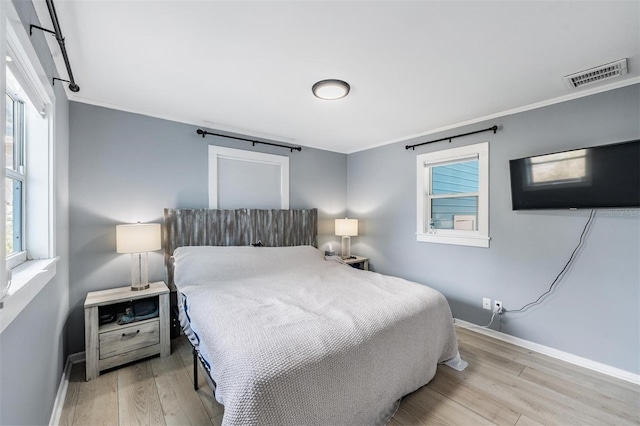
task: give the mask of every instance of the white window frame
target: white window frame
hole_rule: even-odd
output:
[[[449,244],[488,248],[490,239],[489,234],[489,141],[476,144],[421,154],[416,156],[417,174],[417,222],[416,241],[423,242]],[[430,227],[428,218],[431,218],[431,198],[430,194],[431,182],[431,167],[471,160],[478,159],[479,176],[477,230],[435,229]],[[460,195],[477,195],[473,193]]]
[[[23,233],[27,261],[15,267],[7,261],[5,244],[0,245],[0,256],[6,260],[0,263],[0,296],[5,296],[0,303],[0,334],[10,325],[56,274],[55,231],[55,140],[55,96],[50,78],[42,66],[28,34],[12,2],[0,1],[0,77],[0,89],[6,93],[6,56],[10,51],[15,66],[25,80],[20,83],[36,109],[47,121],[36,130],[41,134],[46,134],[47,142],[31,148],[37,153],[34,164],[30,164],[31,160],[30,153],[25,152],[25,169],[28,191],[23,194],[25,201],[25,226]],[[0,134],[5,135],[5,124],[3,119],[0,125]],[[0,185],[0,199],[5,197],[4,185]],[[6,215],[4,203],[0,203],[0,214]],[[10,279],[11,285],[8,290],[8,296],[5,295],[5,285]],[[0,107],[0,115],[6,114],[4,101]],[[5,219],[0,224],[0,229],[5,236]],[[38,184],[33,186],[30,182],[31,178],[37,179]],[[3,167],[3,179],[6,175],[6,167]],[[29,139],[25,148],[29,150]]]
[[[218,169],[218,159],[222,159],[249,162],[253,162],[276,166],[280,168],[280,209],[289,209],[289,157],[252,151],[241,150],[211,145],[209,147],[209,208],[214,209],[218,209],[218,182],[219,178]]]
[[[14,106],[19,106],[20,112],[20,119],[18,131],[14,131],[14,145],[19,143],[20,155],[18,169],[16,170],[5,168],[5,177],[21,182],[20,206],[19,207],[20,216],[17,218],[20,222],[20,244],[21,250],[14,252],[6,256],[6,264],[7,268],[11,269],[19,265],[27,260],[26,239],[26,223],[25,219],[26,213],[26,205],[27,181],[24,167],[25,147],[24,112],[25,106],[23,100],[16,98],[14,94],[8,93],[5,89],[5,93],[12,99]],[[14,116],[14,127],[16,126],[15,115]],[[5,236],[7,230],[5,228]]]

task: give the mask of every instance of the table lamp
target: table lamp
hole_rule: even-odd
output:
[[[156,223],[144,224],[139,223],[135,224],[116,225],[117,253],[131,253],[131,291],[137,291],[149,288],[148,275],[148,251],[156,251],[161,249],[161,225]]]
[[[350,237],[358,235],[358,219],[335,219],[335,236],[342,236],[342,258],[345,259],[351,257],[350,246]]]

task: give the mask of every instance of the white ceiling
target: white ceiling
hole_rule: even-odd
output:
[[[356,1],[352,2],[306,1],[138,1],[54,0],[76,82],[82,87],[79,94],[67,93],[72,100],[160,117],[203,127],[346,153],[405,139],[533,105],[542,105],[640,81],[640,1],[484,1],[470,2],[448,1]],[[571,90],[564,85],[562,76],[627,57],[629,74],[600,86]],[[342,100],[322,101],[312,96],[311,87],[316,81],[331,78],[343,79],[351,84],[351,94]],[[51,36],[55,59],[62,65],[60,52]],[[67,76],[63,65],[58,71],[63,78]],[[39,12],[45,2],[37,0]]]

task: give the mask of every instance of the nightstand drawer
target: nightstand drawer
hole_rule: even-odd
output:
[[[99,358],[100,360],[156,344],[160,343],[160,328],[158,319],[154,319],[149,322],[139,323],[121,327],[116,330],[99,334],[99,343],[100,351]]]

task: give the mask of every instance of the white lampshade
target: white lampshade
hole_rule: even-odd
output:
[[[145,224],[137,223],[138,224],[116,225],[117,253],[140,253],[159,250],[161,249],[161,225],[154,223]]]
[[[358,236],[358,219],[350,219],[344,218],[346,219],[335,219],[335,236]]]

